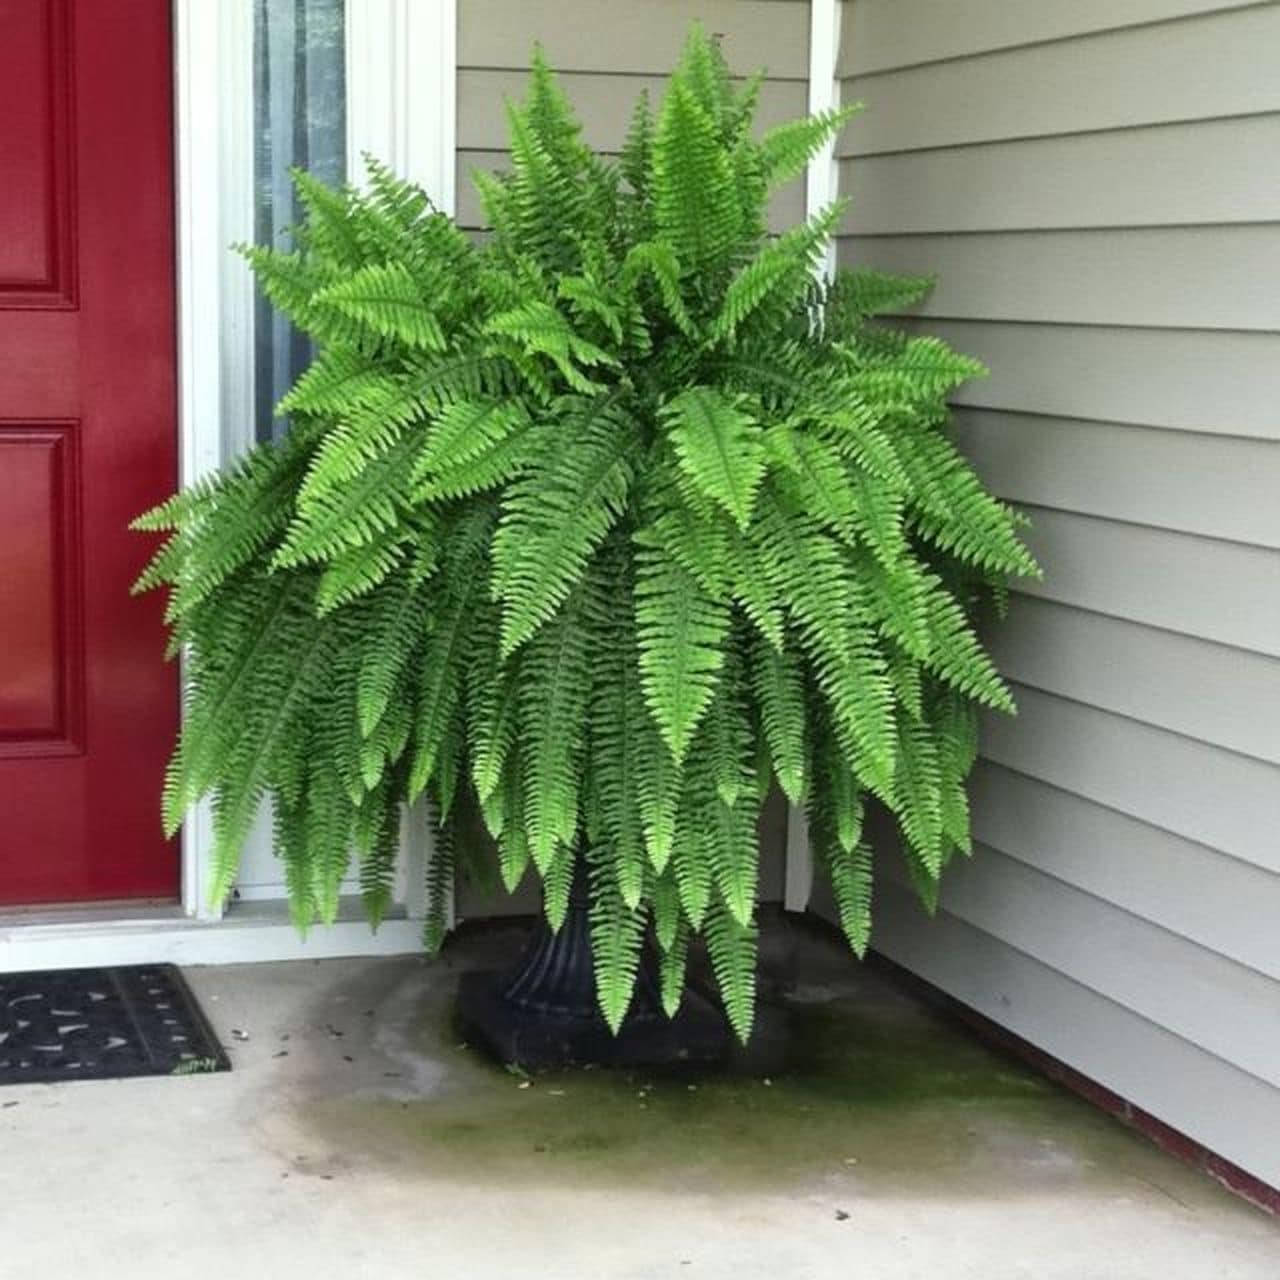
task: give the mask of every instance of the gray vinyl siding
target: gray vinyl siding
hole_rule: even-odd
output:
[[[991,645],[1021,707],[1017,719],[987,719],[972,789],[975,857],[949,871],[937,917],[930,922],[913,902],[890,839],[880,839],[881,882],[874,944],[886,954],[1274,1185],[1280,1182],[1280,189],[1279,4],[1210,3],[1206,0],[846,0],[842,21],[841,94],[868,107],[837,145],[842,190],[854,198],[839,244],[840,262],[939,275],[938,287],[903,325],[939,334],[992,368],[956,395],[955,436],[995,490],[1031,515],[1030,542],[1045,568],[1044,583],[1020,585]]]
[[[766,127],[805,113],[808,93],[809,4],[804,0],[544,0],[460,0],[458,26],[457,202],[459,224],[472,231],[483,230],[483,217],[468,175],[474,169],[500,170],[508,164],[504,100],[522,97],[531,50],[538,41],[578,111],[587,143],[605,154],[616,153],[622,144],[636,97],[645,88],[656,103],[665,78],[676,61],[690,23],[696,19],[717,37],[734,73],[768,72],[760,94],[759,124]],[[759,898],[774,903],[782,898],[786,810],[776,794],[767,804],[760,823],[761,859]],[[458,909],[463,917],[535,910],[537,895],[531,877],[514,898],[486,895],[465,884],[459,888]],[[804,183],[799,179],[781,190],[772,203],[769,220],[776,231],[803,219]]]
[[[531,51],[539,41],[579,113],[587,143],[602,153],[615,154],[622,145],[637,95],[646,89],[656,106],[665,77],[677,58],[690,23],[697,19],[718,38],[733,71],[745,75],[764,68],[768,74],[760,94],[759,120],[762,128],[805,113],[807,101],[809,5],[805,0],[553,0],[460,0],[458,38],[457,190],[459,223],[471,231],[483,229],[483,217],[468,175],[475,169],[502,169],[508,162],[504,100],[521,98]],[[803,218],[804,184],[797,180],[778,193],[771,206],[770,222],[777,231]]]

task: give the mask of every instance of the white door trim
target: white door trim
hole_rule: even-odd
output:
[[[229,246],[253,239],[253,0],[174,0],[178,215],[181,483],[186,486],[250,446],[253,439],[253,364],[254,284],[246,264]],[[388,162],[396,172],[421,182],[441,210],[452,212],[454,201],[456,62],[456,0],[348,0],[346,25],[348,172],[358,178],[366,150]],[[216,919],[220,913],[204,899],[212,840],[208,805],[193,811],[183,829],[183,908],[192,919]]]
[[[362,156],[367,152],[390,166],[396,174],[421,184],[439,210],[451,214],[455,211],[456,121],[456,52],[457,0],[347,0],[346,52],[348,156],[347,173],[357,182],[363,171]]]
[[[356,909],[333,925],[315,928],[305,940],[300,938],[283,903],[263,903],[239,908],[224,920],[197,920],[176,911],[139,917],[87,911],[82,919],[52,923],[26,921],[19,912],[0,919],[0,973],[144,963],[213,964],[407,954],[422,950],[422,921],[403,916],[385,921],[375,934]]]
[[[229,357],[243,347],[246,321],[252,322],[252,285],[246,268],[227,247],[251,225],[251,176],[236,181],[246,149],[251,147],[252,9],[250,3],[210,4],[203,0],[174,0],[175,133],[177,233],[177,291],[180,484],[185,488],[218,467],[234,452],[229,423],[250,423],[242,377]],[[189,814],[182,830],[182,906],[189,918],[215,920],[219,914],[202,892],[213,838],[209,805],[203,803]],[[244,447],[243,429],[234,446]]]

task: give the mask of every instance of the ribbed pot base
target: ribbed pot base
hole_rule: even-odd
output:
[[[677,1017],[629,1015],[615,1038],[597,1010],[588,1015],[534,1009],[506,998],[511,976],[489,972],[472,972],[461,975],[456,1009],[459,1026],[465,1039],[501,1062],[532,1070],[577,1065],[647,1068],[711,1066],[726,1062],[732,1049],[731,1034],[722,1013],[694,991],[686,990]]]
[[[457,1002],[457,1018],[465,1038],[502,1062],[532,1069],[588,1064],[646,1068],[717,1065],[727,1060],[733,1045],[730,1029],[721,1012],[696,992],[686,989],[677,1017],[668,1019],[662,1008],[654,962],[646,947],[630,1009],[616,1038],[597,1009],[585,866],[579,861],[565,921],[555,934],[541,918],[520,958],[509,973],[473,972],[462,975]]]

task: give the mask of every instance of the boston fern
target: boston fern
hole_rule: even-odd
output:
[[[600,1009],[616,1030],[630,1001],[646,933],[655,938],[667,1010],[679,1006],[690,937],[703,934],[734,1029],[749,1034],[754,1001],[757,816],[772,783],[808,810],[811,836],[854,950],[867,947],[872,881],[863,802],[872,797],[895,815],[915,884],[930,903],[947,858],[970,847],[964,781],[974,759],[976,707],[1012,708],[1009,695],[970,626],[984,599],[1000,601],[1007,575],[1036,573],[1011,511],[988,495],[946,435],[946,394],[981,368],[933,338],[897,335],[868,318],[912,303],[930,282],[866,272],[817,273],[843,204],[776,238],[765,227],[769,192],[795,178],[850,114],[837,111],[752,135],[758,79],[732,83],[716,47],[695,30],[655,117],[642,97],[617,161],[594,156],[540,57],[524,105],[510,108],[511,174],[476,178],[492,235],[475,244],[415,188],[371,162],[366,190],[333,190],[297,175],[307,215],[293,250],[247,249],[266,295],[315,341],[318,355],[281,404],[292,431],[140,519],[139,528],[170,532],[139,586],[168,586],[173,649],[188,655],[188,710],[165,790],[170,831],[201,796],[213,793],[215,898],[230,890],[240,848],[265,795],[274,797],[274,838],[299,926],[332,918],[353,851],[370,917],[380,919],[390,898],[402,807],[422,797],[435,833],[428,944],[439,945],[461,811],[478,809],[494,837],[507,886],[536,870],[552,927],[564,920],[576,860],[585,858]]]

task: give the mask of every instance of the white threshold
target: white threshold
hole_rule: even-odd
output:
[[[89,909],[52,918],[21,912],[0,915],[0,972],[161,963],[205,965],[411,954],[422,950],[422,920],[409,918],[402,908],[374,932],[363,917],[358,899],[343,903],[337,922],[313,927],[303,939],[289,919],[287,902],[263,901],[236,904],[221,920],[203,920],[184,915],[179,907],[129,911],[118,906]]]

